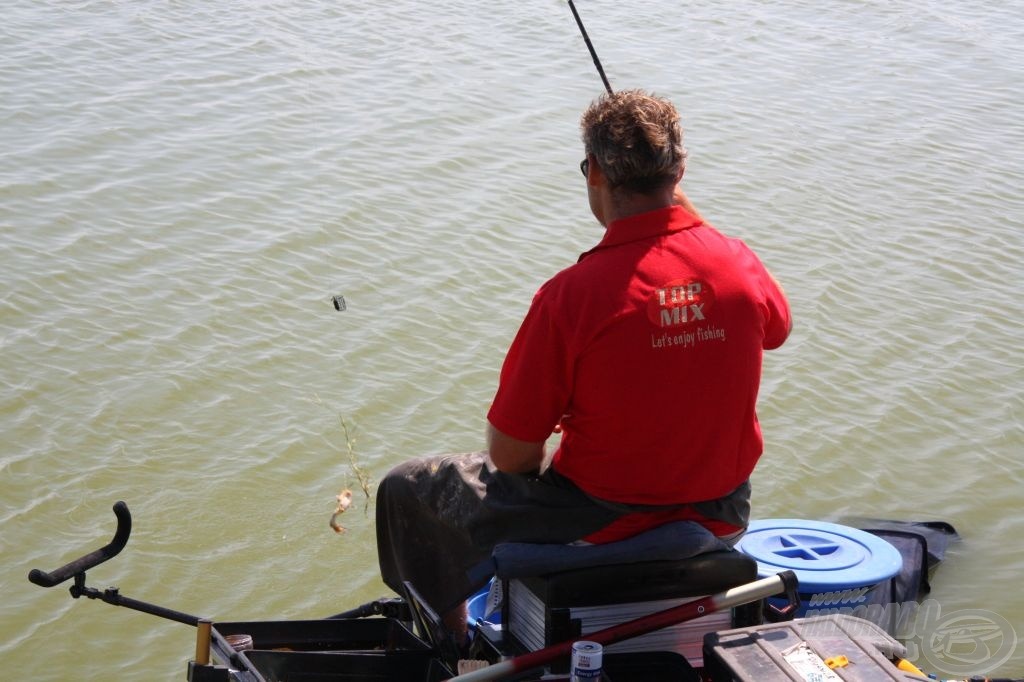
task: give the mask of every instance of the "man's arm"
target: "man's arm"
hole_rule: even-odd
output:
[[[786,310],[790,311],[788,299],[782,286],[772,273],[768,273],[772,281],[778,289],[780,293]],[[785,337],[789,335],[792,330],[792,318],[791,313],[787,315],[787,321]]]
[[[788,300],[781,285],[769,271],[765,270],[768,277],[769,289],[767,293],[766,300],[770,313],[769,323],[763,344],[764,350],[773,350],[782,345],[789,336],[793,326],[792,315]]]
[[[489,456],[498,470],[507,473],[525,473],[538,470],[543,462],[545,454],[544,441],[538,442],[531,442],[519,440],[505,434],[488,422],[487,427],[487,440]]]

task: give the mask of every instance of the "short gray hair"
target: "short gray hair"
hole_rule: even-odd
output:
[[[682,142],[683,137],[679,114],[671,101],[640,90],[626,90],[600,96],[590,105],[581,118],[581,133],[586,153],[594,157],[613,188],[648,194],[675,180],[676,175],[684,168],[687,154]]]

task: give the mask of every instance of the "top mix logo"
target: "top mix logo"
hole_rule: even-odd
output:
[[[672,282],[662,287],[655,289],[648,303],[648,316],[651,322],[661,328],[677,327],[696,322],[705,321],[714,301],[713,291],[705,283],[698,280],[682,280]]]

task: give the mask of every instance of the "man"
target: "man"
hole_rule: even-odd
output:
[[[377,514],[378,550],[384,582],[399,592],[406,580],[441,614],[458,642],[465,638],[465,598],[485,581],[471,571],[500,543],[609,543],[673,521],[693,521],[720,538],[733,541],[745,530],[749,515],[749,477],[762,451],[762,439],[755,412],[763,350],[781,346],[792,326],[785,294],[751,250],[703,222],[679,187],[686,162],[678,113],[669,101],[636,90],[600,96],[583,115],[581,125],[586,158],[581,163],[591,210],[606,232],[599,244],[540,288],[506,357],[488,417],[487,452],[418,459],[396,467],[379,486]],[[547,469],[545,441],[553,431],[562,435]]]

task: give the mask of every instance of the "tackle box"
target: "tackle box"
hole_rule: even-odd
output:
[[[811,680],[822,682],[841,680],[845,682],[920,682],[921,676],[900,670],[895,662],[906,655],[906,648],[873,622],[847,615],[835,614],[710,633],[704,636],[704,654],[705,674],[716,682],[762,682],[769,680],[804,682]]]

